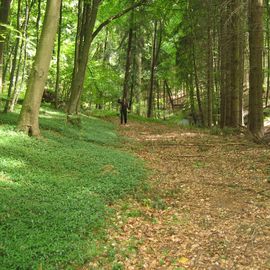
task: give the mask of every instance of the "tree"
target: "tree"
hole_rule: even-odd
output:
[[[21,111],[17,128],[22,131],[30,135],[37,136],[41,135],[40,134],[38,117],[39,115],[39,110],[41,102],[45,84],[47,77],[52,54],[53,50],[54,42],[58,26],[59,16],[60,12],[60,8],[61,0],[48,0],[47,3],[44,21],[42,30],[35,58],[31,72],[25,97]]]
[[[0,53],[0,93],[1,95],[3,84],[2,74],[3,72],[3,61],[4,51],[5,37],[4,33],[5,31],[5,27],[2,25],[8,23],[8,19],[11,1],[12,0],[1,0],[0,13]]]
[[[262,64],[263,42],[263,0],[249,0],[249,33],[250,63],[250,71],[249,82],[250,86],[249,93],[249,111],[248,128],[251,133],[257,138],[262,138],[264,134],[263,115],[263,102],[262,98],[263,90],[263,75]]]
[[[81,8],[83,8],[83,13],[80,9],[80,3],[79,6],[79,15],[80,13],[83,15],[78,17],[77,46],[75,54],[75,61],[74,65],[72,81],[70,91],[70,96],[67,111],[68,116],[68,120],[71,120],[71,116],[79,112],[80,101],[83,90],[83,86],[84,82],[91,44],[93,40],[101,30],[111,22],[122,16],[128,12],[143,4],[147,3],[148,0],[142,0],[128,8],[109,18],[99,25],[95,31],[94,30],[95,23],[98,10],[100,4],[100,0],[95,0],[89,1],[93,4],[91,6],[89,2],[85,2],[82,4],[80,0]]]

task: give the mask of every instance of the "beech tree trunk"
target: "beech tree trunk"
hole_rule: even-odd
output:
[[[17,128],[22,131],[29,135],[38,136],[40,135],[39,123],[38,119],[40,107],[41,103],[48,72],[53,50],[54,42],[58,26],[61,0],[48,0],[47,3],[44,21],[42,29],[41,35],[36,54],[34,63],[31,72],[27,89],[25,97],[21,111]]]
[[[258,139],[262,138],[264,134],[263,115],[263,73],[262,66],[263,44],[263,0],[249,0],[249,36],[250,58],[250,71],[249,82],[250,86],[249,93],[249,109],[248,128],[251,133]]]
[[[225,3],[224,0],[221,0],[221,1],[223,8],[221,9],[220,16],[220,31],[219,35],[220,49],[220,127],[224,129],[226,122],[226,80],[227,76],[226,67],[226,61],[227,57],[226,50],[226,43],[227,31],[226,16],[226,6],[224,7]]]
[[[133,26],[134,12],[132,12],[130,20],[130,24],[128,38],[128,42],[126,59],[125,74],[123,90],[123,99],[127,99],[128,98],[130,75],[130,68],[132,61],[132,51],[133,33]]]
[[[56,108],[58,108],[59,91],[60,75],[60,60],[61,46],[61,42],[62,24],[62,4],[63,4],[62,0],[60,0],[61,2],[60,11],[60,15],[58,31],[58,35],[57,50],[57,66],[56,75],[55,92],[55,99],[54,103]]]
[[[89,3],[84,3],[83,19],[81,28],[81,32],[79,35],[79,39],[77,45],[79,46],[77,58],[76,57],[77,62],[74,66],[72,83],[71,85],[69,102],[67,110],[69,120],[71,115],[77,114],[78,110],[78,106],[81,94],[82,94],[83,86],[89,54],[90,47],[92,42],[92,37],[99,5],[101,0],[93,0],[92,5]]]
[[[4,37],[5,27],[0,25],[0,96],[3,90],[3,63],[4,49],[5,39]],[[8,19],[10,7],[11,0],[1,0],[0,11],[0,23],[2,24],[6,24],[8,23]]]
[[[239,47],[240,44],[239,39],[239,24],[240,20],[239,15],[239,0],[232,0],[231,12],[232,22],[231,24],[232,26],[231,32],[232,30],[231,39],[231,51],[232,49],[231,58],[231,112],[231,116],[229,126],[235,128],[239,127],[239,109],[240,111],[239,104],[240,85],[239,87],[240,79],[239,81],[240,74],[240,70]]]
[[[152,50],[152,57],[151,70],[150,87],[148,96],[147,111],[147,117],[150,118],[152,117],[153,109],[153,98],[154,84],[154,80],[156,64],[156,57],[157,39],[157,21],[155,21],[154,26],[154,32]]]
[[[9,84],[7,98],[5,105],[4,112],[7,113],[9,109],[10,101],[11,96],[14,83],[16,67],[17,67],[17,57],[19,50],[20,41],[20,37],[17,37],[16,39],[15,46],[15,50],[12,61],[11,73],[10,74]],[[21,0],[18,0],[17,7],[17,31],[21,31],[20,26],[21,8]]]
[[[208,25],[207,34],[208,38],[207,39],[208,43],[207,50],[207,113],[208,127],[210,128],[212,127],[213,119],[213,53],[212,42],[211,25],[212,23],[210,19],[208,19]],[[209,12],[208,13],[208,17],[210,17],[210,12]],[[209,8],[208,6],[209,10],[210,11],[210,7]]]

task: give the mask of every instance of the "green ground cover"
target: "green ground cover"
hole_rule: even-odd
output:
[[[108,206],[115,200],[128,193],[136,192],[137,188],[142,184],[145,177],[145,172],[142,162],[129,154],[120,151],[117,147],[122,139],[118,137],[113,125],[98,119],[89,117],[83,117],[81,129],[66,125],[64,114],[46,108],[42,110],[40,119],[42,130],[42,139],[31,138],[15,131],[15,125],[18,114],[0,115],[0,269],[36,269],[41,266],[45,269],[73,269],[102,252],[102,247],[98,247],[98,242],[104,238],[104,229],[110,222],[110,217],[113,213]]]

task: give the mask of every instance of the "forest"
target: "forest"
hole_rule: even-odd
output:
[[[270,207],[269,200],[270,166],[269,162],[270,124],[270,0],[15,0],[1,0],[0,15],[0,269],[190,269],[270,269]],[[120,100],[128,102],[128,125],[119,125],[119,104]]]

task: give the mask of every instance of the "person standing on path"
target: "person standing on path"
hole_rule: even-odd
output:
[[[124,98],[125,99],[120,100],[122,99],[118,99],[118,103],[120,104],[120,116],[121,124],[127,124],[127,117],[128,103],[126,99]]]

